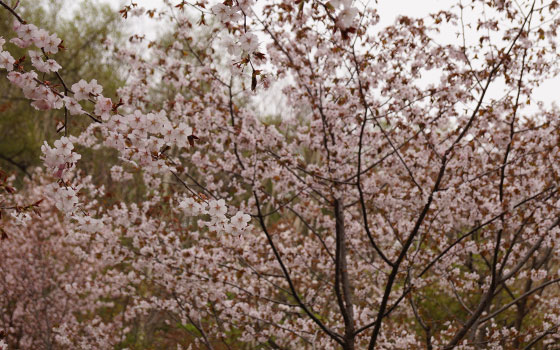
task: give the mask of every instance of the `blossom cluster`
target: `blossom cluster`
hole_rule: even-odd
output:
[[[73,168],[75,164],[82,156],[74,151],[74,144],[65,136],[54,142],[54,148],[50,147],[46,141],[41,148],[43,154],[42,159],[46,167],[54,171],[57,178],[62,178],[64,173],[68,170]]]
[[[205,201],[190,197],[182,200],[177,207],[185,214],[189,216],[199,216],[208,215],[211,219],[203,224],[212,231],[219,232],[226,232],[236,234],[241,234],[247,228],[248,224],[251,219],[250,216],[238,210],[235,215],[228,218],[226,214],[228,210],[224,200],[222,199]]]
[[[352,26],[354,20],[358,14],[358,9],[352,6],[352,0],[334,0],[329,2],[335,9],[339,9],[336,22],[338,26],[342,29],[346,29]]]
[[[13,69],[13,65],[15,62],[15,60],[8,51],[4,51],[3,48],[4,43],[5,45],[5,40],[4,38],[0,36],[0,68],[7,69],[5,70],[12,71]]]
[[[61,67],[55,60],[51,59],[44,61],[42,57],[42,53],[37,51],[30,50],[29,55],[31,59],[32,64],[39,72],[46,73],[57,72]]]
[[[33,44],[43,51],[29,50],[32,65],[37,71],[32,70],[25,72],[19,65],[17,71],[13,71],[15,61],[8,51],[3,51],[4,39],[0,38],[0,66],[9,71],[8,78],[11,83],[21,88],[25,96],[32,101],[32,106],[37,109],[44,110],[64,108],[72,116],[88,114],[91,118],[104,122],[100,127],[105,138],[104,145],[118,149],[124,158],[155,173],[165,171],[168,167],[165,161],[153,157],[165,145],[187,148],[192,142],[192,129],[184,122],[171,123],[163,112],[145,114],[137,110],[132,113],[122,114],[117,112],[112,100],[102,95],[103,87],[94,79],[89,82],[82,80],[72,85],[69,90],[61,91],[51,83],[41,80],[36,72],[49,73],[59,71],[61,67],[51,58],[44,60],[43,55],[56,53],[61,42],[54,34],[50,35],[45,31],[34,26],[16,22],[14,28],[18,37],[10,41],[21,47],[26,47]],[[45,143],[42,148],[45,166],[53,171],[55,177],[62,178],[81,157],[74,150],[73,144],[65,136],[55,142],[55,149]],[[67,193],[60,196],[62,208],[74,207],[75,196]],[[93,114],[87,113],[81,104],[82,100],[93,105]],[[86,141],[91,135],[85,133],[75,140],[80,143]],[[68,125],[62,125],[61,129],[66,129]],[[64,198],[72,198],[72,200],[61,200]]]
[[[18,36],[10,41],[21,48],[26,48],[33,44],[38,48],[44,50],[48,54],[56,54],[62,41],[56,34],[50,34],[45,30],[39,28],[32,24],[23,24],[18,21],[14,21],[14,29]]]
[[[8,79],[15,85],[22,89],[26,97],[35,101],[31,104],[37,109],[43,110],[50,109],[58,109],[62,107],[62,102],[61,95],[50,87],[47,83],[40,81],[36,72],[23,73],[14,71],[15,60],[8,51],[2,50],[6,40],[0,37],[0,67],[10,72]],[[32,24],[23,24],[16,20],[13,27],[18,36],[9,41],[22,48],[26,48],[33,44],[42,51],[29,50],[32,66],[40,72],[44,73],[57,72],[61,67],[55,60],[48,58],[45,62],[42,55],[53,54],[57,53],[61,44],[62,40],[54,34],[50,34],[43,29],[38,28]]]
[[[10,82],[21,89],[24,93],[25,97],[33,101],[31,104],[35,109],[40,110],[59,109],[63,107],[63,100],[60,94],[38,79],[38,74],[34,71],[27,72],[23,73],[12,71],[7,76]]]

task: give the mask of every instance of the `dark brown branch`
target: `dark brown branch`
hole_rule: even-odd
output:
[[[12,8],[2,1],[0,0],[0,6],[2,6],[8,10],[20,23],[25,24],[27,23],[12,9]]]
[[[531,289],[512,301],[499,309],[494,311],[490,314],[479,321],[481,322],[485,322],[493,318],[499,314],[506,310],[520,301],[526,298],[532,294],[543,289],[552,284],[560,282],[560,277],[546,282],[538,286]]]
[[[286,267],[267,228],[262,215],[261,208],[257,193],[254,190],[253,193],[258,213],[257,218],[258,216],[259,223],[266,237],[275,257],[281,268],[290,288],[292,296],[295,298],[297,303],[300,307],[328,336],[341,345],[345,345],[341,336],[330,329],[319,320],[315,315],[305,304],[301,299]]]
[[[548,335],[553,334],[554,334],[556,330],[560,327],[560,325],[556,325],[548,329],[540,335],[535,338],[527,345],[522,349],[524,350],[528,350],[530,349],[537,343],[541,340]]]
[[[341,199],[334,199],[335,226],[336,236],[335,278],[335,289],[339,305],[345,324],[345,332],[344,336],[345,344],[344,346],[345,350],[354,350],[354,314],[352,296],[352,287],[348,276],[347,261],[346,236],[344,221],[343,203]],[[342,285],[342,291],[340,288]]]
[[[425,323],[425,322],[420,315],[415,304],[413,300],[413,298],[409,298],[409,301],[415,317],[420,325],[424,331],[426,335],[426,349],[428,350],[432,350],[433,348],[432,342],[431,339],[432,335],[431,334],[431,327]]]
[[[438,191],[446,169],[447,163],[447,151],[443,156],[442,162],[437,179],[425,205],[422,210],[417,220],[413,229],[409,235],[396,261],[395,261],[387,282],[384,293],[375,323],[374,328],[369,344],[368,349],[373,350],[380,332],[383,319],[393,285],[396,279],[400,265],[404,259],[415,237],[419,231],[422,224],[430,208],[434,194]]]
[[[230,80],[230,85],[228,86],[229,98],[229,110],[231,119],[232,127],[234,128],[234,132],[236,127],[235,122],[235,117],[233,105],[232,87],[233,81],[233,75]],[[238,152],[237,143],[234,139],[233,143],[234,145],[234,153],[236,157],[238,162],[244,171],[245,167],[240,157],[240,156]]]
[[[422,277],[427,271],[455,246],[461,242],[461,241],[470,236],[482,228],[497,220],[508,211],[504,211],[499,214],[495,216],[483,223],[478,225],[472,229],[468,232],[461,236],[446,248],[435,258],[427,265],[417,277],[418,278]],[[552,186],[530,197],[529,197],[515,205],[514,208],[515,209],[532,200],[536,198],[546,192],[556,187]],[[557,192],[558,190],[553,191]]]
[[[31,178],[31,174],[27,171],[27,166],[13,160],[13,158],[0,154],[0,159],[2,159],[13,165],[23,172],[27,177]]]

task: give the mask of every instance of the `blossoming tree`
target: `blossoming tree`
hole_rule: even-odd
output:
[[[14,31],[1,40],[0,67],[38,110],[60,109],[65,119],[59,140],[42,148],[45,167],[26,190],[48,199],[33,206],[6,192],[5,220],[23,220],[24,230],[11,229],[0,248],[18,262],[1,262],[0,280],[8,285],[20,272],[17,250],[40,245],[35,235],[51,235],[49,250],[62,256],[49,271],[61,305],[49,304],[60,317],[48,327],[50,348],[88,348],[190,346],[203,349],[246,348],[293,349],[543,349],[560,339],[559,210],[560,133],[558,107],[541,104],[533,89],[558,73],[557,1],[519,2],[484,0],[461,3],[423,18],[400,17],[391,25],[381,29],[375,5],[349,0],[278,0],[260,3],[249,0],[227,0],[222,3],[171,1],[166,11],[145,10],[132,3],[121,10],[122,17],[149,16],[173,25],[172,41],[146,43],[136,35],[131,46],[114,48],[115,56],[128,70],[128,82],[115,96],[105,96],[97,81],[66,82],[54,55],[62,48],[59,37],[27,23],[4,0],[0,5],[14,17]],[[137,197],[108,200],[109,192],[80,171],[80,149],[112,148],[119,156],[109,176]],[[282,116],[271,118],[261,114],[263,94],[269,89],[279,97]],[[18,330],[40,348],[30,329],[7,326],[7,342],[15,345]],[[92,124],[83,132],[69,130],[69,118],[89,118]],[[9,45],[29,48],[29,59],[10,56]],[[440,31],[457,32],[457,42],[438,42]],[[49,220],[31,213],[56,210]],[[45,267],[29,264],[31,277]],[[41,278],[21,278],[37,288]],[[17,317],[29,317],[18,309]]]

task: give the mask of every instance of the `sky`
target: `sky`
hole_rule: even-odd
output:
[[[378,0],[376,5],[381,18],[380,25],[386,25],[392,23],[398,15],[415,16],[424,16],[430,13],[446,7],[454,3],[454,1],[448,0]],[[163,0],[134,0],[132,1],[147,9],[158,8],[162,7],[163,3]],[[115,9],[119,7],[119,4],[127,4],[131,1],[103,0],[97,0],[97,1],[109,3],[115,7]],[[256,0],[257,3],[266,3],[266,0]]]
[[[448,8],[457,2],[453,0],[370,0],[376,7],[380,16],[380,22],[378,27],[381,28],[394,22],[397,16],[402,15],[413,17],[424,17],[431,13]],[[558,92],[560,89],[560,78],[555,78],[545,82],[532,92],[539,98],[533,100],[543,100],[547,106],[557,100]],[[134,30],[143,34],[149,39],[156,39],[159,29],[154,23],[150,23],[143,19],[142,22],[136,21]],[[147,9],[160,8],[164,6],[164,0],[132,0],[139,5]],[[130,0],[123,1],[113,0],[97,0],[97,1],[109,3],[117,10],[123,7],[119,4],[129,4]],[[457,40],[454,32],[442,33],[440,40],[450,42]],[[268,0],[256,0],[257,6],[264,3]],[[494,91],[497,97],[501,92],[499,91]],[[464,20],[469,21],[468,14]]]

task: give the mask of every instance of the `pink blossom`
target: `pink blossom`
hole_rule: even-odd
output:
[[[44,48],[46,45],[46,43],[49,38],[49,34],[46,30],[42,29],[38,29],[33,32],[33,33],[31,37],[35,45],[39,48]]]
[[[78,82],[79,83],[73,84],[71,88],[74,93],[74,98],[78,101],[82,100],[87,99],[90,97],[90,93],[92,92],[92,87],[83,79]]]
[[[257,36],[251,33],[245,33],[240,39],[240,45],[241,49],[249,53],[252,53],[258,49],[258,45],[259,45]]]
[[[230,220],[232,226],[234,230],[238,231],[242,231],[246,228],[248,223],[251,220],[250,216],[241,212],[237,212]]]
[[[352,25],[354,19],[358,13],[358,9],[354,7],[345,7],[345,8],[341,10],[339,14],[337,19],[337,23],[342,29],[346,29]]]
[[[73,98],[68,96],[64,98],[65,105],[71,115],[76,115],[83,114],[84,112],[80,103]]]
[[[100,97],[98,97],[95,106],[94,113],[97,115],[101,116],[104,121],[108,120],[113,106],[112,101],[110,98]]]
[[[2,51],[1,53],[0,51],[0,68],[3,68],[9,71],[12,71],[13,69],[13,65],[15,61],[11,55],[6,51]]]
[[[50,54],[55,54],[58,52],[58,48],[62,41],[61,39],[56,36],[56,34],[53,34],[48,37],[44,43],[44,51]]]
[[[223,199],[219,199],[221,200],[215,200],[210,202],[208,208],[208,212],[212,217],[216,216],[219,217],[225,215],[227,211],[227,208]]]
[[[30,44],[31,46],[31,41],[25,41],[19,38],[14,38],[10,39],[10,42],[21,48],[27,48]]]

